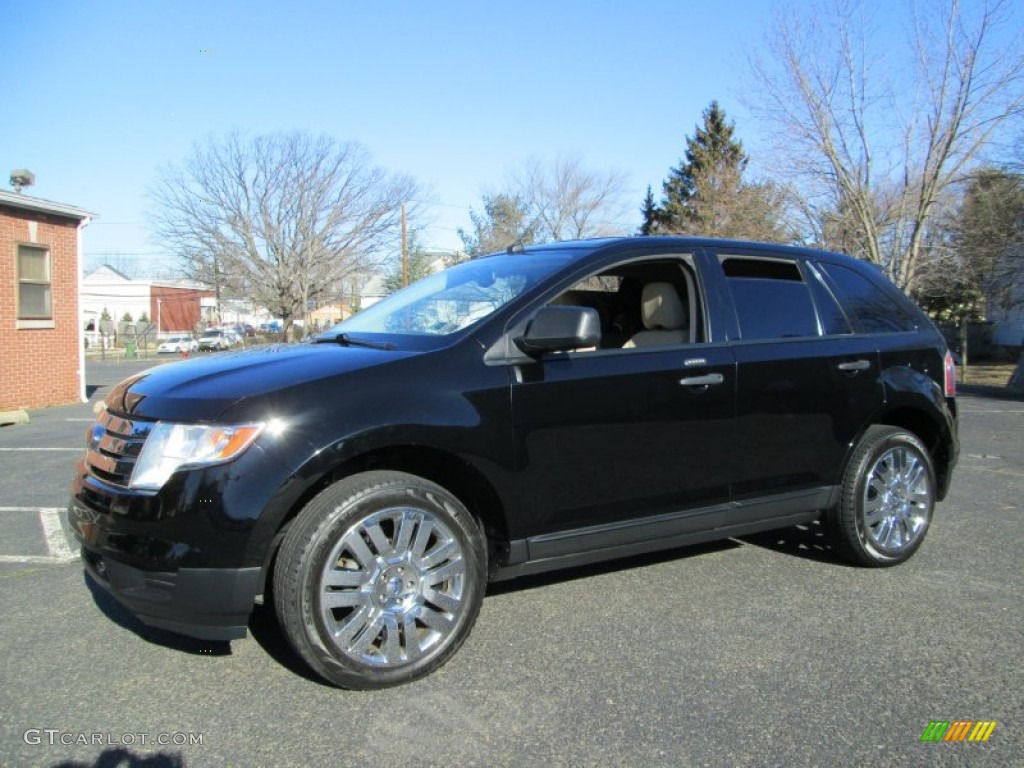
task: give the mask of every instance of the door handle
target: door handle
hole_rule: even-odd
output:
[[[847,372],[865,370],[869,369],[871,365],[869,360],[863,360],[857,360],[857,361],[841,363],[837,366],[840,371]]]
[[[687,377],[680,380],[680,385],[688,387],[695,387],[721,384],[724,380],[724,376],[719,373],[713,373],[705,375],[692,377]]]

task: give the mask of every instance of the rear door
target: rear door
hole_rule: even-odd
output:
[[[853,336],[848,321],[811,264],[787,256],[738,251],[719,252],[716,259],[733,306],[736,340],[732,345],[737,364],[736,448],[738,459],[730,494],[736,507],[729,520],[736,523],[785,513],[788,505],[795,511],[807,506],[824,506],[828,501],[833,486],[839,483],[842,466],[849,447],[883,399],[878,356],[869,339]]]

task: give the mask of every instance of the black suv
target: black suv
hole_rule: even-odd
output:
[[[148,624],[205,639],[243,638],[254,602],[271,599],[289,642],[317,673],[343,687],[378,688],[415,679],[437,668],[457,650],[474,625],[487,582],[819,520],[843,556],[867,566],[887,566],[906,560],[922,544],[936,503],[945,497],[958,453],[954,365],[942,338],[925,315],[871,265],[836,254],[760,244],[685,238],[632,238],[543,245],[475,259],[426,278],[368,308],[306,344],[273,346],[161,366],[123,382],[109,393],[76,471],[68,514],[90,576]]]

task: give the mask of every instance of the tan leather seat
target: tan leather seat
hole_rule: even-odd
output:
[[[647,284],[643,287],[641,301],[641,315],[645,329],[632,336],[623,346],[629,348],[670,344],[682,344],[689,343],[688,320],[684,307],[677,291],[670,283],[657,282]]]

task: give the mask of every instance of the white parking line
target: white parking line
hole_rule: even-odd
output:
[[[0,555],[0,563],[35,564],[63,564],[72,562],[78,558],[65,541],[59,516],[64,510],[58,507],[0,507],[0,513],[33,513],[37,514],[42,527],[48,555]]]
[[[1024,414],[1024,410],[1020,409],[983,409],[963,408],[960,413],[969,414]]]
[[[0,447],[0,452],[79,452],[85,449],[79,447],[77,448],[39,447]]]
[[[40,509],[39,516],[49,553],[63,562],[72,562],[77,556],[68,545],[64,536],[59,516],[64,511],[58,508]]]

